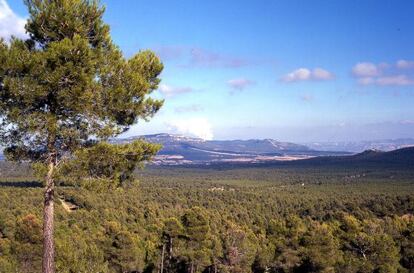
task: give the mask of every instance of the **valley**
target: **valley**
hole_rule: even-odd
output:
[[[313,150],[304,145],[287,142],[281,142],[271,139],[233,140],[221,140],[206,141],[201,139],[170,134],[156,134],[154,135],[148,135],[126,138],[113,139],[113,143],[127,143],[135,139],[143,139],[152,143],[161,143],[163,147],[156,157],[152,164],[161,165],[184,165],[191,164],[196,165],[200,164],[235,163],[251,163],[255,164],[276,161],[286,161],[302,159],[325,155],[345,155],[352,154],[348,152],[322,151]]]
[[[262,273],[267,272],[374,272],[387,268],[388,272],[409,272],[414,269],[413,257],[414,219],[414,150],[409,148],[390,152],[368,152],[352,156],[314,158],[306,160],[260,164],[242,163],[238,164],[228,163],[174,166],[149,164],[144,170],[135,170],[137,180],[115,190],[87,189],[58,183],[56,210],[56,261],[59,272],[159,272],[161,267],[167,272],[188,272],[193,266],[199,272],[242,272]],[[39,272],[41,257],[41,217],[42,187],[26,164],[0,163],[1,178],[0,190],[0,272],[5,273],[14,268],[22,272]],[[369,247],[369,251],[361,253],[361,247]]]

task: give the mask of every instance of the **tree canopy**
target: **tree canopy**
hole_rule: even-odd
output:
[[[109,143],[99,144],[124,132],[141,119],[146,120],[154,115],[160,108],[163,102],[147,96],[158,86],[163,65],[152,51],[142,51],[128,59],[124,58],[120,49],[112,42],[108,26],[103,21],[104,8],[96,0],[25,0],[30,15],[25,28],[30,37],[25,40],[13,38],[9,41],[0,40],[0,117],[1,121],[0,138],[6,156],[9,160],[36,162],[36,170],[42,170],[45,177],[43,240],[44,245],[43,272],[54,272],[53,216],[54,212],[54,191],[55,181],[61,169],[66,169],[66,176],[72,175],[79,179],[79,173],[86,176],[79,180],[103,184],[119,186],[124,181],[131,180],[132,171],[142,161],[148,159],[158,151],[158,146],[138,141],[116,147]],[[99,153],[108,152],[109,156],[105,158],[93,156],[94,152]],[[67,172],[69,166],[78,167],[77,172]],[[91,158],[103,160],[99,162],[91,162]],[[85,168],[97,168],[92,171]],[[80,159],[88,162],[80,163]]]
[[[141,51],[128,60],[124,58],[119,48],[114,45],[110,37],[109,28],[102,20],[104,9],[98,5],[97,1],[77,0],[56,0],[52,1],[26,0],[30,15],[26,28],[30,36],[29,40],[13,39],[8,43],[0,41],[0,113],[2,124],[0,135],[7,157],[14,160],[36,160],[43,159],[54,153],[57,159],[95,141],[115,136],[127,130],[141,118],[146,119],[154,115],[161,107],[162,102],[146,96],[159,86],[159,75],[164,67],[152,51]]]

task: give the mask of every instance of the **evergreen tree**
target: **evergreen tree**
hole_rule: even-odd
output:
[[[29,13],[26,29],[30,39],[24,40],[14,38],[7,42],[0,40],[0,117],[1,121],[0,140],[8,160],[37,162],[45,171],[44,211],[43,216],[43,272],[54,272],[54,245],[53,238],[54,190],[57,172],[64,161],[83,154],[79,150],[93,146],[101,141],[118,135],[127,130],[140,119],[147,119],[156,113],[162,105],[162,101],[150,99],[147,95],[157,88],[163,66],[155,54],[149,51],[140,52],[128,60],[124,58],[121,51],[112,42],[108,26],[103,21],[104,8],[95,0],[25,0]],[[158,146],[131,151],[133,147],[126,145],[116,150],[120,156],[111,158],[112,162],[98,166],[108,168],[109,172],[103,171],[89,173],[92,182],[113,181],[117,184],[129,178],[130,170],[141,161],[147,159],[157,151]],[[114,152],[105,145],[100,147]]]

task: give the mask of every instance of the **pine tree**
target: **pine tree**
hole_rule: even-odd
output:
[[[142,51],[129,59],[124,58],[119,48],[113,44],[108,27],[103,21],[104,8],[95,0],[25,0],[30,15],[25,28],[30,38],[23,40],[14,38],[9,41],[0,40],[0,117],[1,121],[0,142],[5,148],[5,155],[10,160],[35,162],[45,168],[45,180],[43,226],[43,272],[54,272],[54,245],[53,238],[54,190],[57,172],[64,162],[75,157],[84,148],[90,149],[101,141],[114,137],[127,130],[140,119],[146,120],[155,114],[162,105],[162,101],[151,99],[147,95],[157,88],[160,81],[158,77],[163,67],[156,55],[150,51]],[[113,178],[117,184],[130,174],[129,170],[122,172],[113,168],[129,168],[148,158],[156,152],[159,147],[153,146],[142,149],[142,145],[134,144],[140,147],[137,151],[131,152],[131,147],[127,145],[119,150],[119,158],[127,159],[128,163],[104,165],[120,175],[109,175],[104,171],[88,173],[94,182],[100,182],[99,175],[103,175],[106,181]],[[108,150],[115,151],[103,145]],[[112,159],[117,162],[118,157]]]

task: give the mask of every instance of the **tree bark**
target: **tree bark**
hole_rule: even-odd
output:
[[[44,193],[44,200],[43,223],[43,249],[42,272],[45,273],[54,273],[55,271],[54,258],[55,254],[53,234],[54,232],[54,181],[53,177],[55,166],[55,156],[49,156],[48,171],[46,178],[46,185]]]
[[[169,240],[169,251],[168,256],[169,254],[169,259],[171,262],[172,257],[173,247],[173,239],[170,235]]]
[[[165,244],[163,244],[162,251],[161,264],[160,269],[161,267],[160,272],[161,273],[165,272],[164,271],[164,258],[165,248]]]

